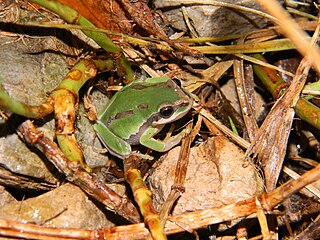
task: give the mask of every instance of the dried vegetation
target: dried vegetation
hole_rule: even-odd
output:
[[[286,1],[285,8],[272,0],[222,2],[216,1],[194,1],[64,0],[50,1],[38,0],[22,1],[0,0],[0,52],[2,56],[0,63],[0,104],[2,120],[0,127],[0,236],[29,239],[149,239],[165,239],[162,231],[171,239],[319,239],[320,210],[319,197],[320,160],[319,129],[319,94],[320,52],[317,46],[319,34],[318,6],[310,2]],[[180,80],[184,88],[193,93],[195,101],[193,108],[186,118],[177,124],[188,129],[190,133],[182,141],[181,147],[174,148],[167,154],[151,153],[155,160],[145,161],[133,156],[122,162],[97,149],[102,147],[96,138],[86,117],[92,117],[92,112],[83,112],[83,102],[88,103],[89,99],[99,108],[117,87],[132,81],[133,73],[136,78],[166,76]],[[76,94],[65,101],[74,102],[71,106],[60,102],[68,93],[62,92],[59,83],[72,77],[75,70],[84,72],[86,77]],[[65,148],[57,145],[54,135],[54,117],[56,121],[57,142],[66,137],[79,158],[85,158],[88,166],[69,161],[75,155],[66,155]],[[64,107],[70,111],[69,118],[63,117]],[[37,120],[32,122],[18,115]],[[100,63],[101,56],[109,59]]]

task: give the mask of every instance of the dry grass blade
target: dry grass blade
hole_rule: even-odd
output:
[[[278,67],[268,63],[260,60],[256,58],[247,55],[241,54],[235,54],[235,56],[237,56],[239,58],[247,61],[261,66],[268,67],[269,69],[273,69],[279,72],[288,75],[286,76],[294,77],[294,74]]]
[[[174,2],[178,2],[183,5],[202,4],[218,6],[232,8],[238,10],[240,10],[257,14],[263,16],[272,20],[277,21],[277,19],[276,19],[272,16],[263,12],[250,8],[240,5],[236,4],[223,2],[219,1],[209,0],[180,0],[178,1],[174,0]]]
[[[308,59],[312,57],[311,55],[302,60],[296,72],[296,75],[293,80],[286,93],[279,99],[266,118],[258,131],[254,141],[247,150],[246,155],[247,160],[253,160],[261,166],[266,180],[266,188],[268,192],[275,188],[282,166],[283,161],[286,153],[287,143],[291,129],[294,113],[294,107],[299,99],[299,95],[303,88],[311,65],[311,60]],[[319,27],[318,27],[313,37],[313,42],[317,39],[319,32]]]
[[[267,218],[261,205],[261,203],[257,197],[256,199],[257,217],[259,221],[261,229],[261,234],[262,232],[263,239],[269,239],[270,235],[270,233],[268,225]]]
[[[290,132],[294,114],[294,107],[299,97],[299,95],[305,83],[310,67],[310,61],[304,58],[301,62],[296,75],[286,93],[276,103],[266,118],[258,131],[254,143],[253,141],[246,153],[246,159],[251,161],[253,160],[258,163],[258,165],[262,166],[263,172],[266,179],[266,187],[267,191],[272,191],[275,187],[279,176],[286,151],[288,138]]]
[[[205,109],[201,109],[200,114],[210,121],[210,124],[212,124],[222,132],[230,138],[235,142],[245,149],[249,147],[249,143],[238,135],[233,132],[228,128],[217,120],[209,111]]]
[[[201,77],[195,76],[191,74],[187,73],[180,74],[178,78],[184,79],[189,82],[187,87],[185,88],[190,92],[192,92],[200,88],[208,82],[214,85],[216,85],[218,79],[232,66],[233,62],[232,60],[223,60],[221,61],[216,63],[205,70],[201,73]]]
[[[320,199],[320,192],[318,188],[311,184],[312,185],[309,185],[305,186],[306,189],[315,196],[319,199]],[[297,179],[301,176],[295,172],[287,167],[285,165],[283,168],[284,172],[290,176],[290,177],[294,179]],[[304,194],[307,196],[308,196],[308,193]]]
[[[278,19],[276,23],[280,26],[282,31],[294,44],[299,52],[304,56],[309,56],[315,69],[320,73],[320,52],[319,47],[310,45],[310,38],[289,15],[282,7],[278,1],[274,0],[258,0],[259,3],[266,8],[266,10]]]
[[[239,102],[242,114],[250,141],[253,141],[255,134],[258,130],[258,126],[254,117],[254,110],[250,100],[252,100],[253,96],[253,92],[250,93],[252,94],[248,94],[248,92],[249,88],[245,86],[250,84],[248,83],[252,83],[250,87],[253,89],[253,81],[249,81],[249,79],[245,79],[245,75],[244,71],[243,60],[236,60],[238,59],[234,60],[234,76]],[[252,77],[251,80],[253,80]]]

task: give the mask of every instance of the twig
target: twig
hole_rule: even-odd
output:
[[[168,216],[173,206],[176,201],[181,195],[185,190],[184,187],[184,183],[186,175],[190,152],[190,146],[193,139],[192,134],[188,134],[187,136],[183,138],[180,152],[177,164],[176,165],[174,183],[168,196],[166,200],[161,209],[160,214],[161,224],[164,226]],[[192,121],[186,128],[188,129],[192,129]]]
[[[178,225],[181,223],[186,226],[192,226],[193,229],[197,229],[208,225],[215,224],[251,215],[257,213],[256,200],[258,198],[262,208],[266,213],[271,212],[273,208],[307,185],[317,181],[320,177],[320,165],[302,175],[298,180],[291,180],[269,193],[262,194],[262,195],[225,206],[192,212],[190,212],[180,215],[174,216],[170,216],[166,224],[165,233],[168,234],[172,234],[185,231]],[[0,220],[0,235],[4,235],[10,230],[10,236],[15,236],[24,237],[31,233],[41,235],[41,238],[33,236],[34,239],[44,239],[45,236],[52,236],[53,233],[62,238],[70,235],[76,239],[130,239],[141,239],[145,238],[149,235],[149,231],[145,227],[143,223],[129,225],[127,226],[120,226],[99,230],[87,231],[89,230],[69,229],[59,229],[47,228],[31,224],[27,224],[6,220]],[[87,237],[83,237],[85,233]]]
[[[105,205],[110,210],[115,212],[126,219],[132,222],[139,222],[140,220],[139,214],[137,210],[127,197],[120,197],[120,196],[82,168],[80,167],[78,163],[69,161],[64,155],[55,143],[46,137],[41,132],[36,129],[30,120],[27,120],[18,127],[20,134],[25,141],[39,149],[58,170],[66,175],[67,180],[68,180],[81,188],[87,193]]]

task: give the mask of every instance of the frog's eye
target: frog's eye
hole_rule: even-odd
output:
[[[167,118],[171,117],[174,112],[174,110],[172,106],[164,106],[166,107],[162,107],[159,112],[160,114],[163,118]]]

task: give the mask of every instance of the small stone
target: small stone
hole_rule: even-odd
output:
[[[241,149],[224,137],[219,136],[210,138],[203,144],[198,147],[192,147],[184,185],[185,191],[178,200],[173,210],[173,215],[181,214],[187,212],[222,206],[230,204],[253,197],[262,192],[262,181],[255,170],[254,166],[243,163],[244,153]],[[175,173],[175,169],[180,149],[180,147],[176,147],[166,155],[148,180],[149,184],[154,196],[154,201],[158,210],[160,210],[162,205],[167,197],[173,184]]]
[[[3,219],[40,224],[48,227],[67,228],[92,229],[99,229],[103,227],[111,227],[115,225],[108,221],[104,213],[99,210],[81,189],[69,183],[61,186],[52,191],[48,192],[37,197],[32,198],[19,202],[8,204],[3,207],[0,212],[0,218]]]

